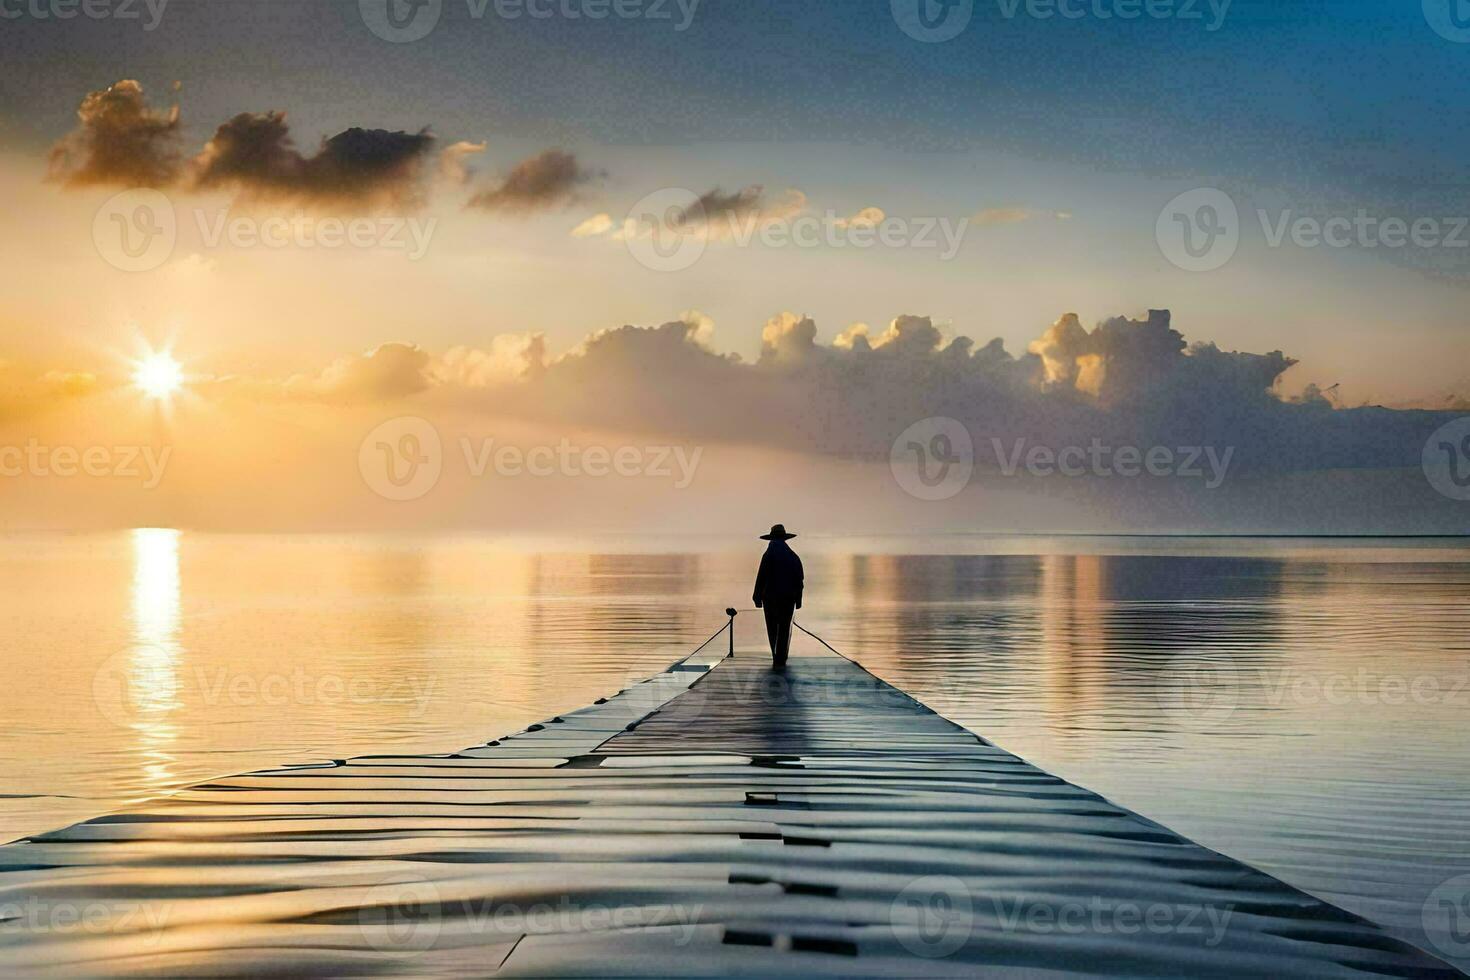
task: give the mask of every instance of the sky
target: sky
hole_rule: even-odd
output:
[[[926,418],[955,418],[981,447],[990,435],[1086,446],[1098,432],[1119,443],[1234,446],[1243,471],[1334,487],[1340,470],[1406,482],[1382,511],[1355,485],[1321,517],[1247,481],[1168,505],[1179,485],[1086,478],[1041,495],[1004,480],[986,499],[1026,498],[1015,511],[940,501],[923,513],[940,528],[998,521],[1052,528],[1462,528],[1464,515],[1416,472],[1425,437],[1470,405],[1466,154],[1470,40],[1446,4],[1226,0],[852,0],[459,0],[267,3],[94,0],[86,13],[56,0],[0,0],[0,183],[9,233],[0,240],[0,431],[11,444],[172,447],[169,478],[139,495],[106,480],[7,479],[9,526],[155,522],[247,527],[499,522],[531,505],[542,522],[595,496],[590,523],[636,526],[669,513],[643,482],[569,481],[564,500],[535,479],[511,481],[488,502],[481,481],[430,493],[412,509],[385,507],[350,462],[377,422],[426,416],[447,444],[530,426],[521,441],[682,439],[733,481],[812,467],[815,486],[852,485],[845,466],[877,463],[873,486],[851,505],[850,522],[909,523],[912,495],[884,475],[899,431]],[[149,398],[133,381],[138,362],[162,351],[182,365],[181,390]],[[300,504],[261,504],[262,487],[291,487]],[[168,231],[135,256],[131,242],[161,220]]]

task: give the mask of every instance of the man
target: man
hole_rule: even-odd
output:
[[[774,524],[769,534],[761,535],[762,539],[770,542],[762,558],[755,584],[753,598],[755,607],[763,609],[773,661],[773,668],[784,668],[788,656],[792,621],[795,609],[801,608],[804,574],[801,560],[786,542],[797,535],[787,533],[782,524]]]

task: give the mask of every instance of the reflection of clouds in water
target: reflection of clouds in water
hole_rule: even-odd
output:
[[[607,650],[630,647],[645,650],[660,643],[687,653],[678,637],[692,637],[723,617],[717,603],[712,602],[709,614],[685,604],[670,605],[670,597],[691,595],[706,583],[701,557],[693,554],[591,554],[582,559],[564,555],[549,563],[534,595],[534,627],[524,639],[529,648],[561,647],[570,640],[585,643],[588,638],[600,639]],[[566,602],[568,593],[579,597],[577,603]]]
[[[179,733],[168,717],[181,707],[178,672],[180,615],[179,531],[149,528],[132,531],[133,570],[131,611],[134,641],[125,685],[132,709],[132,726],[138,734],[138,746],[143,758],[143,769],[149,786],[165,786],[174,782],[173,765],[177,759],[165,748],[176,741]]]
[[[1201,681],[1240,666],[1270,668],[1281,660],[1283,563],[1273,559],[1197,556],[1046,554],[1032,555],[855,555],[838,568],[817,570],[813,581],[843,581],[851,616],[864,627],[849,638],[836,626],[832,637],[845,652],[894,665],[887,679],[929,692],[936,706],[951,708],[963,717],[979,706],[1008,716],[1019,712],[1043,719],[1051,737],[1080,737],[1095,729],[1130,731],[1179,728],[1179,720],[1161,709],[1160,693],[1194,697]],[[1249,725],[1244,715],[1231,721],[1232,731]],[[1045,674],[1045,684],[1037,684],[1037,668]]]

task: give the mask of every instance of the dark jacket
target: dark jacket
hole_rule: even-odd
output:
[[[805,575],[800,558],[784,541],[772,541],[763,555],[754,588],[753,599],[758,606],[765,602],[781,603],[790,602],[800,608]]]

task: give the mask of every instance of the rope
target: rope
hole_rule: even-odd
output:
[[[793,625],[835,654],[852,663],[857,664],[856,661],[842,653],[826,641],[824,639],[793,620]]]
[[[732,629],[734,620],[732,617],[696,649],[674,664],[676,666],[685,663],[699,653],[713,641],[728,630]],[[854,664],[859,663],[838,650],[820,636],[800,624],[793,619],[792,625],[819,643],[834,654]],[[737,608],[736,612],[750,612],[763,611],[754,607]]]
[[[793,619],[792,625],[815,640],[827,649],[838,656],[855,664],[859,663],[838,650],[820,636],[807,629],[798,622]],[[753,607],[737,609],[737,612],[757,612],[763,610]]]
[[[712,642],[727,630],[731,628],[733,619],[722,626],[697,648],[680,660],[675,662],[674,667],[686,662],[699,653]]]

